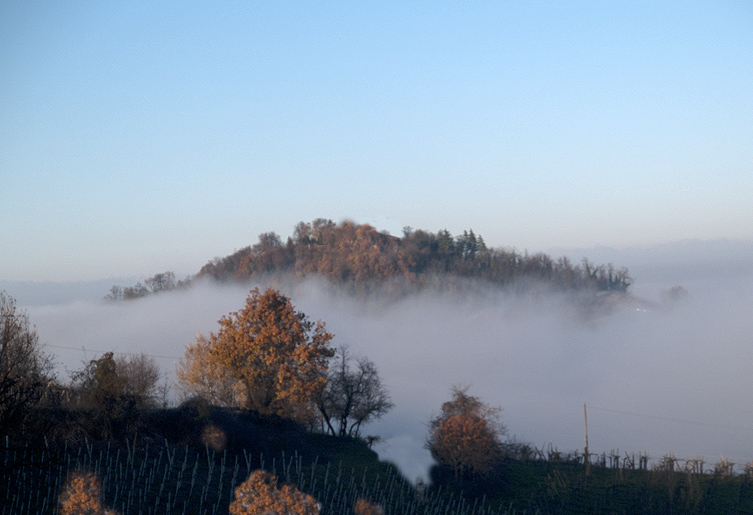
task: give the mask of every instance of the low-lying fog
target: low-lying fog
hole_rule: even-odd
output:
[[[681,284],[690,296],[667,311],[643,302],[625,305],[606,316],[583,320],[555,294],[524,302],[489,289],[478,297],[417,295],[396,302],[360,301],[335,294],[314,280],[283,290],[299,311],[326,322],[328,330],[335,334],[334,345],[347,344],[355,354],[364,354],[375,362],[396,406],[384,419],[363,429],[366,434],[380,435],[386,440],[377,448],[382,458],[396,462],[408,478],[425,477],[432,461],[424,446],[428,421],[449,397],[452,385],[470,385],[470,393],[504,409],[502,415],[510,435],[540,447],[551,443],[562,451],[582,450],[584,443],[583,403],[588,403],[589,443],[592,452],[646,452],[655,459],[671,451],[680,459],[702,456],[712,465],[723,455],[741,465],[753,460],[753,273],[747,272],[685,279]],[[243,306],[249,287],[199,285],[187,291],[167,293],[137,301],[114,304],[92,302],[26,307],[32,322],[61,365],[61,377],[107,350],[151,354],[169,376],[174,377],[174,363],[198,332],[216,331],[218,318]],[[634,295],[660,305],[662,293],[677,283],[642,282],[635,272]]]

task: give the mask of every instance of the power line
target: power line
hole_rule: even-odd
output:
[[[719,428],[730,429],[753,432],[753,428],[727,425],[715,423],[702,422],[654,415],[638,413],[588,405],[589,409],[627,415],[660,420],[694,425]]]
[[[95,349],[82,347],[73,347],[54,345],[47,344],[45,347],[80,351],[89,352],[101,353],[108,352],[112,352],[113,354],[134,356],[138,356],[143,355],[148,357],[164,359],[182,359],[182,357],[172,356],[157,355],[142,353],[125,352],[115,351],[107,351],[99,349]]]

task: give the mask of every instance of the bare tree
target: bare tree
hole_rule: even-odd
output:
[[[331,434],[343,437],[358,437],[362,424],[380,418],[390,410],[393,406],[386,388],[383,386],[374,363],[364,357],[354,358],[344,345],[337,352],[334,358],[335,363],[328,372],[327,385],[318,403],[319,409],[328,430]]]
[[[142,297],[146,296],[149,292],[148,288],[139,281],[136,285],[129,287],[125,287],[122,292],[122,300],[131,300]]]
[[[161,291],[168,291],[173,289],[176,287],[175,274],[170,271],[156,274],[152,277],[145,280],[146,286],[150,288],[152,293],[157,293]]]
[[[53,363],[51,357],[43,352],[36,331],[29,321],[28,314],[17,310],[15,300],[4,291],[0,291],[0,434],[6,435],[12,438],[34,436],[29,434],[29,424],[34,408],[39,405],[47,388],[54,379],[53,372]]]
[[[138,355],[118,356],[115,360],[116,368],[121,386],[121,393],[136,400],[137,406],[144,408],[154,407],[158,404],[160,393],[159,383],[161,376],[159,368],[154,359],[142,353]]]
[[[109,293],[105,296],[105,300],[111,301],[118,302],[123,300],[124,294],[123,287],[114,284],[111,288]]]
[[[112,404],[132,403],[135,408],[141,409],[154,407],[158,404],[159,396],[159,383],[161,375],[158,367],[153,358],[143,354],[128,356],[121,355],[115,358],[112,352],[107,352],[99,358],[89,361],[83,369],[72,374],[72,379],[84,401],[91,407],[98,408],[105,408]]]

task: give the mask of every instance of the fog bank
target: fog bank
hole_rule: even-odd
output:
[[[375,362],[396,406],[383,420],[365,427],[363,432],[385,437],[379,455],[398,464],[409,479],[426,475],[432,459],[423,447],[428,421],[449,398],[452,385],[470,385],[470,393],[503,408],[502,418],[511,435],[540,447],[550,443],[565,452],[583,448],[583,403],[589,404],[589,441],[592,452],[646,452],[655,459],[671,451],[679,458],[705,457],[712,464],[723,454],[741,465],[753,459],[750,439],[753,434],[753,376],[748,372],[753,359],[753,274],[686,276],[681,284],[690,294],[670,310],[661,304],[662,292],[675,284],[653,279],[650,283],[637,281],[635,288],[648,302],[624,304],[606,316],[584,319],[558,294],[523,300],[488,288],[476,296],[420,294],[397,301],[359,300],[338,293],[314,280],[281,289],[311,319],[322,319],[335,336],[334,345],[347,344],[354,353],[366,355]],[[73,370],[107,350],[152,354],[164,372],[174,375],[174,363],[198,332],[216,331],[218,318],[243,306],[249,287],[198,285],[192,288],[121,303],[88,302],[26,307],[42,341],[56,354],[63,370]]]

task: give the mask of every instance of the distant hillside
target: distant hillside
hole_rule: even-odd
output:
[[[454,238],[446,229],[436,233],[406,228],[402,238],[379,232],[370,225],[347,222],[336,224],[330,220],[318,219],[310,223],[300,222],[284,244],[276,233],[263,233],[255,245],[243,248],[228,256],[215,259],[203,266],[197,277],[210,277],[222,281],[234,280],[243,281],[265,274],[283,272],[291,273],[300,278],[316,273],[333,281],[348,283],[357,287],[390,278],[402,278],[418,285],[430,283],[438,276],[453,276],[486,280],[499,286],[532,279],[544,281],[559,289],[591,289],[603,291],[626,291],[631,283],[627,268],[616,269],[611,265],[596,265],[584,259],[580,264],[574,264],[566,258],[554,259],[543,252],[531,255],[510,249],[487,247],[482,236],[470,230]]]
[[[210,278],[219,281],[246,281],[274,274],[287,274],[301,279],[314,275],[325,277],[358,293],[366,293],[392,279],[399,279],[414,290],[428,286],[449,287],[459,278],[479,280],[503,287],[524,287],[533,282],[539,282],[561,291],[580,290],[626,292],[632,283],[627,268],[616,268],[611,264],[597,265],[585,259],[575,264],[565,257],[555,259],[544,253],[520,253],[513,249],[487,247],[482,236],[470,230],[454,237],[446,229],[436,233],[406,228],[402,238],[379,232],[373,226],[346,221],[338,224],[326,219],[317,219],[310,223],[300,222],[285,243],[275,232],[260,234],[258,243],[243,248],[228,256],[216,258],[204,265],[193,279]],[[190,280],[175,282],[172,272],[165,272],[129,288],[113,287],[108,297],[114,299],[139,297],[160,291],[187,286]]]

